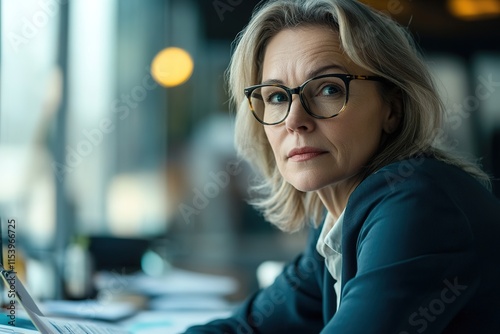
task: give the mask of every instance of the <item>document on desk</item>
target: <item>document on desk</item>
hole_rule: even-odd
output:
[[[15,299],[24,309],[36,328],[43,334],[130,334],[130,332],[119,327],[103,323],[84,321],[69,321],[62,319],[49,318],[44,315],[35,301],[31,296],[20,279],[17,276],[15,271],[11,270],[6,270],[3,263],[2,229],[0,225],[0,275],[8,291],[10,297],[11,291],[15,298],[11,300],[10,305],[15,305]],[[26,333],[26,331],[14,326],[2,326],[0,333]],[[15,308],[13,316],[15,322]],[[27,333],[34,332],[30,330]],[[9,311],[9,318],[11,314]]]
[[[12,326],[4,325],[0,325],[0,334],[25,334],[35,334],[39,333],[38,331],[27,329]]]
[[[109,324],[86,321],[72,321],[64,319],[58,319],[35,315],[30,316],[37,328],[44,334],[130,334],[132,333],[120,327]]]
[[[52,318],[44,316],[37,304],[25,288],[23,284],[17,277],[14,271],[6,271],[1,263],[0,265],[1,277],[8,288],[14,291],[17,299],[37,329],[43,334],[130,334],[130,332],[120,327],[108,324],[88,321],[71,321],[63,319]],[[16,327],[3,326],[1,329],[5,333],[24,333]],[[23,330],[25,334],[27,332]],[[29,333],[34,331],[29,331]]]
[[[192,311],[158,311],[142,312],[135,316],[122,322],[118,325],[115,325],[93,321],[78,321],[47,317],[42,312],[22,283],[13,272],[5,270],[0,263],[1,275],[7,286],[15,285],[16,297],[39,332],[43,334],[157,334],[179,333],[193,325],[204,323],[217,318],[224,318],[230,315],[231,311],[225,308],[220,310]],[[0,333],[21,334],[26,334],[39,333],[36,331],[9,326],[0,325]],[[192,303],[194,299],[188,298],[185,303]],[[216,290],[221,293],[220,286]],[[175,278],[187,277],[182,275]],[[204,277],[196,276],[196,278],[208,278]],[[224,280],[220,283],[229,281]]]

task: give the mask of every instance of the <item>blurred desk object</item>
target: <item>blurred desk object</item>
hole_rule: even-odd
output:
[[[104,236],[90,236],[89,251],[92,256],[95,268],[98,271],[104,270],[115,271],[120,271],[121,274],[124,269],[127,273],[140,270],[141,258],[150,245],[150,240],[143,238],[108,237]]]
[[[172,268],[163,275],[154,277],[141,273],[126,275],[121,275],[115,272],[103,272],[98,274],[96,278],[96,286],[100,296],[104,300],[73,302],[62,302],[72,304],[73,315],[69,312],[70,308],[54,302],[44,303],[45,309],[48,314],[97,320],[106,320],[114,322],[134,333],[180,333],[192,325],[204,323],[213,319],[229,316],[234,305],[224,298],[237,292],[239,286],[235,278],[224,276],[219,276],[193,272],[176,268]],[[146,302],[133,308],[133,303],[127,301],[127,296],[142,296]],[[138,300],[133,298],[129,300]]]
[[[127,302],[108,302],[95,300],[73,301],[58,300],[56,301],[46,301],[41,304],[41,308],[44,313],[53,316],[99,320],[99,321],[116,322],[128,318],[134,315],[138,312],[138,308],[133,303]]]
[[[228,295],[236,292],[238,285],[235,279],[228,277],[197,273],[181,269],[173,268],[161,276],[153,277],[140,273],[129,275],[119,275],[116,273],[102,273],[98,275],[96,282],[96,286],[99,291],[111,289],[116,289],[117,284],[122,286],[124,291],[149,296],[155,296],[171,294],[174,295]]]
[[[220,311],[174,311],[164,312],[158,311],[142,312],[130,319],[121,323],[122,326],[135,334],[178,334],[183,332],[192,325],[201,324],[217,319],[227,317],[231,314],[231,312],[219,310]]]

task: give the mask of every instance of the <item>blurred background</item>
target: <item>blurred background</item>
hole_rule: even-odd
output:
[[[306,233],[284,234],[269,225],[245,200],[250,196],[246,188],[253,178],[250,168],[236,157],[233,145],[233,111],[229,109],[224,76],[232,50],[231,42],[248,21],[257,0],[1,0],[0,133],[0,210],[3,229],[9,220],[15,220],[17,260],[22,262],[31,291],[39,298],[86,298],[92,295],[84,280],[88,272],[111,270],[128,273],[140,269],[151,275],[162,275],[170,266],[235,277],[241,286],[232,298],[239,299],[258,286],[256,270],[265,260],[284,261],[292,259],[304,246]],[[500,178],[500,0],[365,0],[368,4],[382,11],[410,29],[431,67],[447,106],[447,120],[441,137],[454,149],[473,159],[480,159],[486,171]],[[500,197],[500,183],[494,180],[494,193]]]

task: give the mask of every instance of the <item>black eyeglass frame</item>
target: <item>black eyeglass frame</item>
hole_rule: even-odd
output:
[[[318,119],[327,119],[332,118],[340,114],[345,108],[348,102],[349,96],[349,88],[351,80],[368,80],[373,81],[388,82],[388,79],[378,76],[343,74],[326,74],[318,76],[309,79],[296,88],[290,88],[281,84],[261,84],[250,86],[244,89],[244,93],[248,100],[251,111],[257,121],[264,125],[276,125],[283,122],[288,116],[290,111],[292,100],[292,95],[297,94],[299,97],[301,103],[307,113],[311,116]],[[335,77],[341,79],[345,84],[346,90],[344,103],[339,112],[331,116],[322,116],[314,114],[309,108],[303,96],[303,88],[311,81],[328,77]],[[254,90],[262,87],[280,87],[286,91],[289,99],[289,103],[287,111],[284,116],[280,121],[269,123],[260,120],[253,107],[251,99],[252,93]]]

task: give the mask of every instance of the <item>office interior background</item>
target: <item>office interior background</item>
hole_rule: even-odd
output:
[[[2,229],[10,219],[16,222],[15,242],[29,287],[38,298],[88,297],[74,294],[66,287],[74,275],[64,269],[73,266],[72,250],[76,245],[91,255],[93,265],[74,270],[116,270],[121,273],[143,270],[150,275],[163,275],[172,266],[209,273],[233,276],[240,282],[240,289],[233,299],[238,300],[259,285],[256,270],[265,261],[287,261],[299,253],[305,243],[306,232],[285,234],[272,227],[246,201],[251,195],[247,186],[255,180],[251,168],[237,157],[233,145],[234,110],[230,110],[224,76],[232,51],[232,41],[248,21],[257,0],[1,0],[0,181],[0,205]],[[434,74],[447,108],[442,137],[451,148],[472,159],[480,159],[485,170],[498,179],[500,173],[500,0],[366,0],[365,2],[397,20],[411,31]],[[500,182],[493,180],[493,192],[500,197]]]

